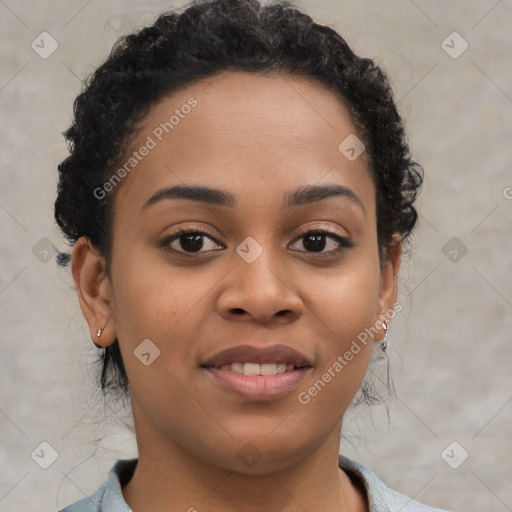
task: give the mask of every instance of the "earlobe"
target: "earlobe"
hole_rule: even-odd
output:
[[[106,271],[106,260],[93,245],[87,237],[82,237],[77,240],[73,249],[71,264],[72,275],[76,286],[79,301],[82,312],[88,324],[91,338],[96,346],[103,348],[114,342],[116,338],[115,327],[111,305],[111,290],[110,281]]]

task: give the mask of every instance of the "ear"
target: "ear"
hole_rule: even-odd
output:
[[[383,263],[381,271],[381,284],[378,303],[379,322],[376,322],[376,325],[380,325],[381,336],[380,340],[384,339],[385,331],[382,327],[382,320],[388,324],[391,320],[397,298],[398,277],[401,263],[402,245],[402,237],[395,234],[393,242],[386,259]]]
[[[71,267],[73,278],[75,283],[82,312],[88,324],[91,338],[96,346],[106,347],[114,342],[116,338],[115,325],[111,305],[111,284],[106,272],[106,260],[92,244],[87,237],[81,237],[75,243],[72,254]],[[99,329],[103,330],[100,337],[96,336]]]

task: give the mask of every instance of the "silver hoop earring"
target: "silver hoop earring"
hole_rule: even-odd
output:
[[[379,345],[382,351],[385,352],[386,352],[388,344],[387,339],[387,333],[388,327],[385,321],[383,319],[382,324],[384,331],[384,337],[379,343]]]

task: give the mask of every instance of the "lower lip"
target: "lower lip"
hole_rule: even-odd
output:
[[[208,373],[213,377],[214,382],[226,391],[244,399],[254,401],[259,401],[276,400],[288,394],[300,385],[306,375],[312,368],[308,367],[285,372],[273,375],[257,376],[253,376],[237,373],[230,370],[224,370],[216,368],[207,368]]]

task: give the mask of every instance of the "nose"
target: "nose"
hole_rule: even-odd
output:
[[[238,321],[247,321],[260,324],[277,323],[286,323],[297,319],[303,314],[304,304],[290,279],[290,273],[286,271],[284,265],[278,265],[275,259],[269,258],[268,251],[264,249],[261,255],[253,263],[248,263],[236,254],[234,266],[227,275],[224,283],[224,287],[218,297],[217,306],[219,314],[226,319]]]

